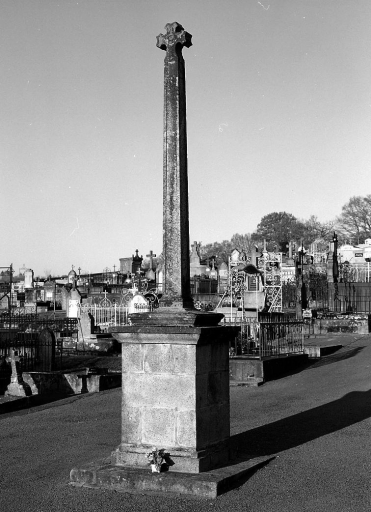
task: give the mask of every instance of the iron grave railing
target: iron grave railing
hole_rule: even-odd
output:
[[[304,322],[300,322],[291,320],[287,321],[259,321],[256,319],[247,318],[239,321],[225,321],[220,325],[233,325],[239,327],[239,331],[237,337],[230,343],[230,357],[243,356],[247,356],[260,359],[263,358],[284,356],[295,354],[299,354],[304,352]]]
[[[296,354],[304,353],[304,341],[303,322],[261,322],[259,328],[259,358]]]

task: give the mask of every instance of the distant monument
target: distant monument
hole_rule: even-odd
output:
[[[201,263],[200,252],[200,244],[199,244],[195,241],[193,245],[190,247],[192,247],[192,251],[190,257],[190,277],[205,275],[206,273],[206,265],[202,265]]]
[[[34,287],[34,271],[31,269],[26,269],[24,273],[25,289],[33,289]]]

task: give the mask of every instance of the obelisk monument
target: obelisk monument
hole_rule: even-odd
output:
[[[183,46],[190,48],[192,36],[177,22],[165,24],[166,34],[157,35],[157,47],[166,51],[164,63],[164,120],[163,143],[163,246],[164,268],[164,293],[160,303],[161,307],[180,308],[188,308],[193,306],[190,289],[189,236],[188,180],[187,159],[186,101],[185,82],[185,65],[182,53]]]

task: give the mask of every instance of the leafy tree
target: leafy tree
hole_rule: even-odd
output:
[[[362,243],[366,238],[371,237],[371,194],[364,197],[360,196],[353,196],[342,208],[342,212],[337,220],[340,230],[345,238],[347,238],[354,243]]]
[[[304,237],[305,231],[305,225],[294,216],[291,214],[284,212],[274,212],[263,217],[257,227],[257,231],[252,234],[252,239],[255,241],[261,241],[265,239],[268,243],[268,249],[271,250],[275,247],[280,250],[286,253],[288,242],[292,240],[299,240]]]

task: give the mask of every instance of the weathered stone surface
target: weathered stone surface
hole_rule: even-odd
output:
[[[177,432],[176,444],[187,448],[191,448],[197,446],[196,423],[196,410],[187,410],[185,411],[179,411],[177,415],[176,424],[176,434]]]
[[[130,371],[131,372],[144,372],[143,346],[138,344],[130,344],[125,351],[125,357],[122,357],[122,372]]]
[[[193,309],[169,308],[160,308],[150,312],[133,313],[130,316],[131,325],[136,326],[148,327],[157,325],[170,327],[174,326],[179,327],[179,326],[198,327],[218,325],[221,320],[224,316],[222,313],[208,312],[201,312]],[[116,332],[116,327],[109,328],[110,332]]]
[[[140,407],[135,406],[131,406],[123,401],[122,406],[122,416],[121,439],[123,444],[129,444],[140,445],[142,440],[142,412]]]
[[[312,319],[310,324],[304,325],[304,331],[313,334],[328,334],[326,333],[337,334],[351,333],[358,334],[368,334],[370,331],[368,315],[350,315],[347,317],[330,319],[324,318],[320,318]]]
[[[186,112],[185,66],[181,48],[191,46],[191,37],[178,22],[165,24],[166,34],[160,34],[157,38],[157,46],[166,51],[164,66],[164,123],[163,146],[163,245],[164,267],[164,293],[161,303],[161,307],[192,307],[193,303],[190,291],[189,232],[187,149]]]
[[[121,343],[126,344],[141,344],[145,339],[145,344],[160,344],[191,345],[203,345],[220,343],[224,339],[230,339],[238,334],[238,327],[225,326],[221,327],[217,326],[206,327],[173,326],[159,325],[146,327],[132,326],[125,326],[117,327],[112,330],[112,336]],[[205,357],[211,357],[211,352],[209,355],[205,352]],[[229,352],[227,346],[223,350]],[[220,365],[225,366],[225,361]]]
[[[120,386],[122,377],[120,373],[113,373],[98,375],[89,375],[86,369],[85,376],[82,369],[71,373],[55,372],[23,372],[22,377],[24,382],[30,391],[30,395],[45,395],[54,393],[67,395],[72,394],[78,394],[82,392],[87,392],[92,393],[114,388]]]
[[[199,474],[179,473],[166,472],[157,474],[151,473],[149,467],[141,468],[116,466],[101,462],[89,464],[82,468],[73,468],[70,473],[70,481],[71,485],[82,487],[107,489],[129,493],[163,493],[169,496],[186,495],[201,498],[213,499],[232,488],[234,484],[242,478],[268,463],[273,457],[261,457],[237,463],[231,466]]]
[[[123,387],[123,404],[136,407],[166,408],[170,410],[175,408],[186,409],[193,407],[195,399],[194,391],[195,385],[194,380],[194,376],[190,375],[159,374],[145,373],[141,374],[137,373],[133,374],[127,372],[123,377],[122,383]]]
[[[166,449],[174,462],[171,471],[190,472],[205,471],[228,460],[229,418],[229,376],[228,355],[229,339],[235,336],[235,328],[225,327],[152,326],[147,327],[134,326],[121,328],[121,332],[112,333],[122,344],[123,371],[122,392],[122,441],[120,446],[114,453],[115,463],[119,465],[145,465],[144,454],[153,446]]]
[[[145,372],[154,373],[173,373],[173,367],[172,346],[167,344],[158,344],[156,345],[150,345],[146,346],[144,358],[144,368]]]
[[[152,407],[143,409],[142,415],[143,417],[143,424],[146,427],[142,429],[142,443],[151,446],[176,446],[177,441],[176,438],[176,428],[175,430],[177,412],[174,409],[166,407],[160,408],[154,408]]]

